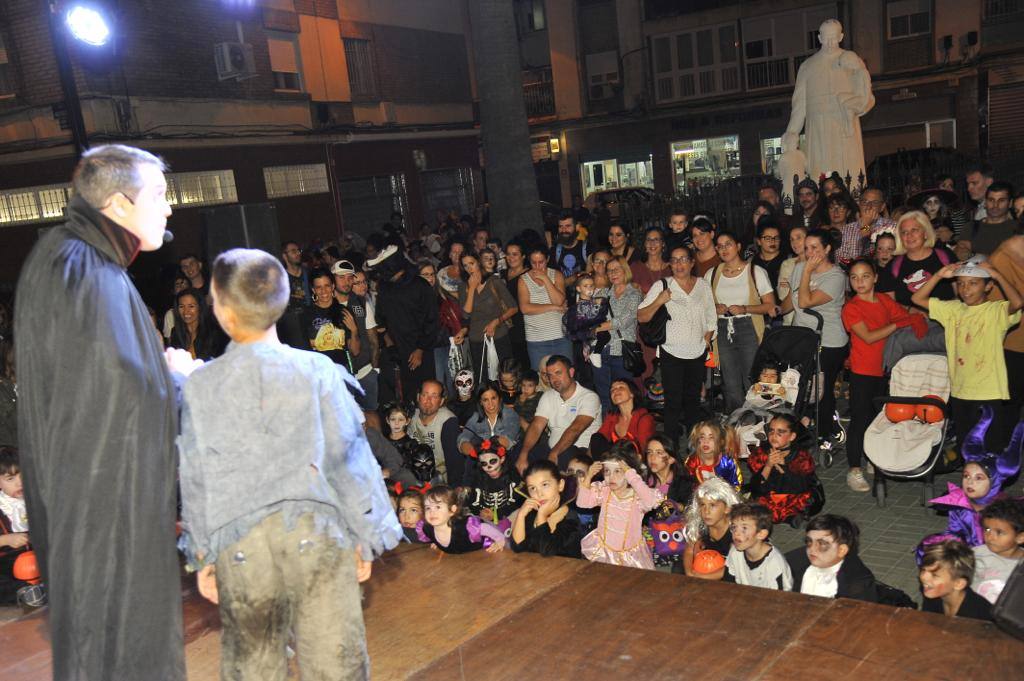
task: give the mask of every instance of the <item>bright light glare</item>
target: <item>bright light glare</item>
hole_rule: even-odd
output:
[[[110,37],[111,31],[103,15],[95,9],[79,5],[72,8],[66,15],[66,23],[73,36],[77,39],[87,44],[98,47],[106,44]]]

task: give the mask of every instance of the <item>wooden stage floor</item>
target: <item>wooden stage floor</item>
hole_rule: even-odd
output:
[[[1024,667],[1024,644],[989,624],[844,600],[830,600],[564,559],[502,553],[451,556],[408,545],[378,560],[365,591],[365,611],[374,679],[436,679],[443,681],[610,679],[621,681],[664,679],[794,680],[843,679],[999,680],[1020,678]],[[49,679],[49,652],[43,632],[43,619],[39,614],[0,625],[1,677],[5,681]],[[219,650],[216,611],[190,591],[184,599],[189,680],[216,680]]]

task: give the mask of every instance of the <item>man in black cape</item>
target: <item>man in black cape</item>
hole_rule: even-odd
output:
[[[66,223],[40,238],[24,266],[17,289],[15,324],[19,386],[20,454],[32,543],[48,590],[54,678],[62,681],[177,680],[185,678],[179,565],[175,549],[176,387],[167,363],[182,360],[172,353],[167,359],[146,307],[125,270],[140,250],[154,251],[162,244],[169,208],[162,160],[142,150],[114,145],[86,151],[75,172]]]

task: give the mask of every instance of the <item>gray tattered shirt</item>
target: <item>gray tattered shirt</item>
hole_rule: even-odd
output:
[[[267,516],[280,511],[289,530],[301,514],[313,513],[318,530],[330,535],[343,548],[361,547],[365,559],[395,546],[403,534],[390,504],[380,469],[371,452],[362,427],[362,413],[346,387],[347,372],[325,356],[275,343],[231,344],[225,354],[194,371],[183,387],[182,432],[178,439],[185,534],[183,544],[193,567],[215,562],[221,551],[238,541]]]

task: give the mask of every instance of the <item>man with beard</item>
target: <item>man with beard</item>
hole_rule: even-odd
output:
[[[303,332],[303,320],[312,303],[312,289],[308,270],[302,263],[302,252],[298,242],[287,241],[282,244],[281,258],[288,276],[290,293],[288,305],[277,325],[278,335],[282,342],[299,349],[308,349],[308,343]]]
[[[49,594],[49,619],[54,679],[82,681],[126,679],[177,681],[185,678],[179,566],[175,546],[175,485],[177,461],[173,444],[178,428],[175,384],[167,364],[185,374],[194,366],[186,350],[164,350],[147,310],[126,269],[140,251],[154,251],[162,245],[169,214],[163,160],[145,151],[117,144],[87,150],[75,170],[66,223],[40,238],[25,264],[17,287],[16,316],[20,452],[32,541]],[[53,299],[63,301],[58,314],[53,307]]]
[[[804,227],[808,229],[816,229],[821,225],[822,219],[819,208],[819,189],[816,183],[809,178],[806,178],[797,185],[797,201],[801,210],[794,216],[794,220],[800,220]]]
[[[549,257],[549,266],[562,272],[564,277],[567,289],[573,285],[578,274],[585,269],[588,254],[585,240],[578,240],[572,211],[563,211],[559,217],[555,243]]]

